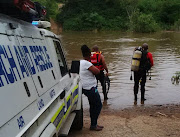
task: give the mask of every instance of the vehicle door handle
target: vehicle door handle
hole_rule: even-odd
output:
[[[26,82],[23,83],[23,84],[25,88],[26,92],[29,98],[31,96],[28,86]]]
[[[65,96],[65,91],[64,89],[60,95],[60,99],[63,99]]]

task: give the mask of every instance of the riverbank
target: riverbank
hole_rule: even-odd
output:
[[[178,105],[164,105],[144,106],[142,105],[124,109],[120,110],[111,110],[103,109],[99,119],[99,124],[103,125],[104,129],[103,130],[98,132],[96,131],[90,131],[89,128],[90,119],[89,118],[89,114],[88,110],[84,110],[84,126],[82,130],[83,131],[71,131],[68,137],[168,137],[179,137],[180,135],[180,104],[176,104]]]
[[[81,45],[86,44],[91,48],[93,45],[97,44],[105,57],[110,74],[111,86],[108,95],[109,99],[103,105],[103,109],[98,123],[105,126],[104,130],[100,132],[95,132],[89,131],[89,122],[90,124],[88,109],[89,105],[87,97],[83,96],[84,118],[84,127],[82,131],[72,132],[68,137],[97,137],[101,136],[106,137],[114,137],[119,136],[124,137],[133,137],[162,136],[160,137],[169,136],[180,136],[179,125],[180,127],[179,121],[180,115],[179,105],[168,105],[164,106],[164,104],[179,104],[180,96],[179,85],[172,85],[171,79],[175,72],[180,70],[180,45],[179,47],[180,40],[180,33],[163,32],[159,33],[145,34],[113,32],[106,33],[78,32],[66,32],[61,35],[62,44],[63,44],[68,62],[70,65],[72,60],[78,60],[82,58],[82,55],[80,49]],[[148,43],[150,47],[149,50],[153,55],[155,64],[151,71],[152,77],[151,81],[147,76],[146,91],[145,95],[146,99],[144,106],[141,106],[140,101],[141,95],[139,90],[138,99],[138,103],[136,107],[133,106],[134,102],[133,88],[134,82],[129,79],[131,74],[130,69],[130,64],[134,47],[136,47],[144,43]],[[99,84],[99,92],[103,103],[103,95],[101,86]],[[169,115],[164,117],[163,114]]]

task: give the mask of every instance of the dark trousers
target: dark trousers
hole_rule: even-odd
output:
[[[100,96],[96,87],[92,87],[94,88],[91,88],[91,90],[87,90],[83,89],[83,93],[87,96],[89,103],[90,107],[89,112],[90,110],[91,125],[91,127],[96,127],[97,123],[97,120],[102,108],[102,105]]]
[[[141,79],[140,85],[141,83],[141,100],[144,100],[145,90],[146,76],[146,71],[145,70],[141,70],[137,72],[134,72],[134,96],[136,101],[137,101],[137,97],[139,86],[139,82]]]
[[[100,74],[96,75],[97,82],[98,84],[98,80],[99,80],[101,84],[104,97],[105,98],[107,98],[106,87],[104,80],[105,81],[104,71],[100,71]]]

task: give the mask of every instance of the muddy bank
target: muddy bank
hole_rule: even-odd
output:
[[[109,110],[103,109],[99,119],[99,124],[103,125],[104,129],[101,131],[90,131],[89,128],[89,124],[90,122],[88,110],[84,110],[84,126],[82,130],[80,131],[71,131],[68,137],[167,137],[165,136],[170,137],[168,136],[175,137],[179,137],[180,135],[180,105],[178,104],[176,105],[166,105],[144,106],[135,106],[131,108],[128,108],[120,110]]]

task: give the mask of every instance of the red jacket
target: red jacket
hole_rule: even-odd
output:
[[[150,60],[151,66],[151,68],[154,64],[152,55],[149,51],[147,54],[147,58]]]

